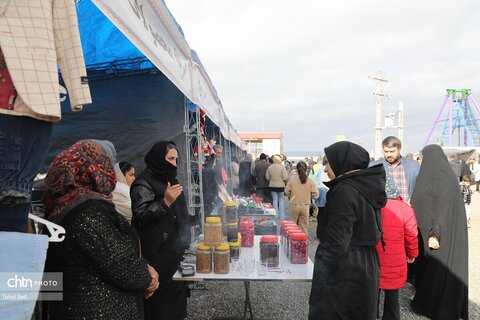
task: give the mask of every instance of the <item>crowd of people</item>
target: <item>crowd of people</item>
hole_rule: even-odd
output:
[[[46,177],[43,200],[47,219],[66,229],[65,241],[51,245],[48,251],[45,272],[63,272],[63,300],[47,302],[45,307],[46,319],[181,319],[187,318],[186,307],[188,288],[184,282],[174,282],[172,277],[183,258],[185,250],[189,247],[191,224],[182,187],[177,180],[178,149],[173,142],[161,141],[155,144],[145,156],[146,167],[136,178],[133,166],[126,162],[115,163],[116,154],[114,146],[108,141],[82,140],[58,155],[50,166]]]
[[[49,166],[45,181],[42,200],[45,210],[46,233],[61,230],[66,232],[62,241],[49,243],[46,235],[28,234],[33,182],[46,158],[52,136],[53,123],[61,120],[59,67],[71,110],[80,111],[92,101],[82,50],[75,1],[0,1],[2,31],[0,35],[0,182],[0,271],[30,274],[61,273],[63,277],[62,300],[44,301],[44,319],[58,320],[95,319],[120,320],[186,319],[189,289],[185,282],[171,280],[191,242],[191,226],[200,222],[189,215],[183,187],[178,180],[179,149],[172,141],[159,141],[144,155],[145,169],[138,173],[131,163],[117,160],[115,147],[111,142],[102,140],[81,140],[59,153]],[[311,157],[293,164],[282,155],[261,155],[256,160],[249,153],[227,161],[221,145],[213,145],[213,153],[203,162],[203,210],[209,216],[220,206],[218,194],[226,190],[240,197],[255,195],[274,206],[278,219],[292,219],[305,233],[309,230],[310,214],[317,223],[316,237],[320,240],[314,258],[314,268],[309,304],[309,319],[378,319],[400,319],[399,290],[408,280],[415,285],[415,293],[411,305],[415,312],[431,319],[468,319],[468,230],[473,184],[480,191],[480,159],[469,163],[452,155],[447,156],[439,145],[427,145],[417,158],[412,154],[401,157],[402,143],[397,137],[388,137],[382,142],[384,157],[373,162],[365,148],[347,141],[338,142],[325,148],[324,155],[315,162]],[[35,300],[6,300],[1,292],[0,319],[30,319]],[[380,291],[384,292],[384,311],[379,310]]]
[[[261,154],[254,162],[250,155],[232,164],[233,176],[238,175],[238,184],[233,189],[235,194],[246,196],[255,193],[274,206],[278,219],[289,219],[296,222],[303,231],[308,232],[309,212],[317,221],[317,236],[320,241],[315,257],[315,269],[310,302],[310,319],[374,319],[379,317],[380,291],[384,292],[385,301],[382,319],[400,319],[399,292],[407,280],[414,284],[416,292],[411,305],[415,312],[433,319],[468,319],[468,253],[467,228],[470,219],[471,185],[477,171],[470,170],[465,162],[446,156],[441,147],[434,145],[425,147],[415,160],[413,154],[401,157],[402,143],[398,138],[390,136],[382,142],[384,157],[373,161],[362,147],[348,142],[337,143],[325,149],[325,155],[316,162],[308,158],[295,164],[286,160],[285,156]]]
[[[279,219],[289,219],[297,223],[304,232],[308,232],[309,220],[317,220],[317,236],[320,242],[314,258],[315,267],[310,300],[309,318],[314,319],[377,319],[382,313],[382,319],[400,319],[399,291],[408,281],[414,284],[416,292],[411,305],[415,312],[433,319],[468,319],[468,254],[467,227],[470,217],[472,171],[468,170],[465,162],[448,159],[441,147],[433,144],[424,148],[415,160],[413,154],[401,157],[402,143],[398,138],[391,136],[384,139],[382,144],[384,157],[373,161],[366,150],[351,142],[340,142],[325,148],[325,155],[315,162],[311,157],[293,164],[282,155],[261,155],[254,161],[250,155],[232,162],[233,191],[240,196],[248,196],[254,193],[273,205]],[[384,311],[379,310],[381,291],[384,292]],[[454,166],[461,163],[461,170],[457,173]],[[225,173],[221,181],[226,182],[228,178]]]
[[[266,202],[271,202],[277,213],[277,219],[289,219],[297,223],[304,232],[308,233],[310,214],[316,214],[318,246],[314,258],[314,269],[309,304],[309,319],[379,319],[400,319],[399,291],[409,279],[416,287],[411,306],[414,311],[432,319],[468,319],[468,273],[467,210],[471,201],[470,178],[465,175],[460,182],[442,149],[436,145],[426,146],[421,153],[421,162],[401,156],[402,142],[395,137],[387,137],[383,142],[384,158],[372,162],[367,150],[348,141],[338,142],[324,149],[326,154],[315,162],[306,159],[293,164],[280,155],[261,154],[255,161],[250,154],[239,160],[233,157],[229,176],[224,165],[223,148],[215,144],[212,156],[207,158],[204,165],[204,190],[213,194],[204,196],[206,212],[215,208],[220,185],[228,185],[234,195],[249,196],[255,193]],[[44,271],[64,273],[63,301],[45,302],[44,313],[51,319],[109,319],[186,319],[189,289],[185,282],[171,280],[191,242],[191,226],[195,223],[188,211],[183,189],[177,178],[177,165],[180,155],[177,146],[172,141],[158,141],[145,156],[145,169],[137,175],[134,166],[125,161],[117,162],[115,147],[107,140],[82,140],[60,153],[50,165],[45,180],[43,199],[46,218],[64,228],[66,232],[64,242],[50,244]],[[385,298],[383,311],[379,310],[381,290]]]
[[[183,259],[184,252],[190,246],[192,220],[188,213],[182,186],[177,179],[178,148],[173,142],[161,141],[155,144],[145,156],[145,168],[137,177],[134,166],[126,161],[116,162],[116,150],[111,142],[99,140],[82,140],[60,153],[50,165],[45,180],[42,202],[45,206],[45,218],[66,229],[65,241],[52,244],[48,251],[44,272],[62,272],[64,281],[63,300],[44,302],[45,319],[94,319],[101,315],[106,319],[185,319],[187,315],[187,300],[189,290],[185,282],[171,279]],[[318,197],[318,189],[308,176],[306,163],[302,161],[296,165],[296,176],[289,176],[280,156],[274,156],[271,164],[263,153],[255,164],[249,154],[238,165],[238,185],[233,184],[234,193],[247,196],[254,192],[257,182],[267,201],[270,194],[272,199],[283,202],[285,192],[292,200],[292,216],[306,232],[308,227],[308,211],[310,199]],[[204,182],[209,180],[218,195],[218,184],[226,184],[229,179],[223,166],[222,147],[215,144],[213,156],[206,159]],[[210,208],[214,206],[216,196],[212,196]],[[283,205],[277,204],[277,210],[284,210]],[[284,212],[279,218],[285,218]]]
[[[402,145],[397,137],[387,137],[383,142],[384,158],[371,163],[366,151],[358,145],[348,142],[338,142],[324,149],[327,160],[326,170],[331,181],[325,183],[329,189],[325,208],[318,220],[317,235],[320,242],[316,252],[309,313],[309,319],[375,319],[379,317],[379,289],[386,292],[382,319],[400,319],[398,289],[403,287],[407,279],[407,264],[411,265],[411,280],[415,286],[415,293],[411,306],[415,312],[431,319],[468,319],[468,237],[464,198],[457,178],[441,146],[429,145],[422,150],[421,165],[415,160],[400,156]]]
[[[248,154],[240,160],[232,159],[232,174],[228,176],[223,164],[223,147],[214,145],[214,154],[205,160],[204,175],[205,187],[210,182],[213,196],[206,197],[205,210],[214,208],[219,184],[229,184],[234,195],[247,196],[255,193],[274,206],[278,219],[292,219],[304,232],[308,232],[309,214],[316,214],[319,244],[315,256],[309,315],[310,319],[374,319],[379,317],[379,290],[384,291],[385,300],[382,319],[400,319],[399,292],[409,278],[416,290],[412,303],[412,310],[432,319],[468,319],[467,221],[470,217],[469,207],[471,200],[471,175],[458,175],[440,147],[435,145],[424,147],[421,162],[401,156],[401,141],[393,136],[383,140],[384,158],[372,162],[366,150],[351,142],[339,142],[325,148],[325,155],[315,163],[309,159],[292,164],[283,156],[262,154],[255,160]],[[173,142],[159,141],[145,156],[145,169],[136,177],[135,167],[127,162],[116,162],[115,148],[109,141],[82,140],[58,155],[52,163],[46,176],[43,200],[47,219],[66,229],[65,241],[49,246],[45,271],[64,273],[64,301],[49,302],[45,310],[51,319],[73,319],[94,318],[101,313],[107,318],[126,319],[186,319],[188,288],[184,283],[171,280],[190,243],[190,220],[182,187],[177,180],[178,149]]]

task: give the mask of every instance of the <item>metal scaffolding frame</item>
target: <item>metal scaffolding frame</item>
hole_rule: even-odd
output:
[[[223,159],[224,163],[223,166],[229,177],[232,177],[232,169],[231,165],[232,153],[231,146],[232,142],[222,136],[223,142],[222,140],[223,152]],[[226,189],[230,192],[232,192],[231,188]],[[230,188],[230,185],[226,186]]]
[[[88,79],[93,81],[94,80],[117,77],[134,75],[139,74],[155,74],[161,72],[145,57],[134,58],[124,59],[107,62],[98,63],[86,65],[86,68],[88,72]]]
[[[189,212],[192,215],[198,214],[201,222],[204,218],[203,188],[202,185],[202,166],[204,157],[202,148],[201,147],[200,108],[185,98],[185,130],[186,148],[187,170],[187,197]],[[197,150],[197,154],[195,154],[195,150]]]

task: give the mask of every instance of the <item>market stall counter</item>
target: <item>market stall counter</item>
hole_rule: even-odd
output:
[[[239,219],[241,219],[246,216],[254,222],[255,235],[274,235],[278,233],[276,219],[276,211],[270,204],[258,203],[250,200],[247,206],[245,205],[246,201],[239,198],[237,211]]]
[[[220,274],[212,272],[208,273],[196,273],[192,276],[183,276],[177,271],[172,280],[181,281],[243,281],[245,288],[245,298],[243,319],[246,319],[248,309],[250,315],[250,319],[253,319],[253,311],[250,298],[250,281],[290,281],[307,282],[312,280],[313,272],[313,264],[309,257],[306,264],[292,264],[287,257],[283,246],[279,247],[278,266],[272,267],[262,262],[260,258],[260,240],[261,236],[254,236],[254,247],[242,247],[240,254],[239,259],[232,262],[228,273]]]

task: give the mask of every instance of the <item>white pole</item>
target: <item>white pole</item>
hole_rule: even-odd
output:
[[[399,102],[398,113],[398,137],[403,144],[404,141],[404,108],[403,101],[401,101]]]
[[[380,72],[378,76],[370,76],[370,78],[376,82],[376,90],[374,94],[376,98],[376,113],[375,136],[375,145],[374,158],[378,160],[381,156],[382,152],[381,144],[382,140],[382,120],[383,116],[382,109],[384,100],[388,95],[384,94],[382,88],[383,83],[388,82],[387,78],[386,80]]]

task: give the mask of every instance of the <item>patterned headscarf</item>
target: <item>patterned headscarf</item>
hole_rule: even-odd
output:
[[[42,200],[45,206],[48,219],[54,222],[60,222],[63,218],[72,208],[89,199],[102,199],[108,201],[112,199],[111,192],[115,189],[116,179],[111,158],[102,148],[102,146],[92,140],[81,140],[68,149],[60,153],[53,161],[49,168],[45,181],[45,192]]]
[[[386,181],[385,190],[388,199],[397,199],[400,195],[395,182],[392,176],[388,174],[386,176]]]

